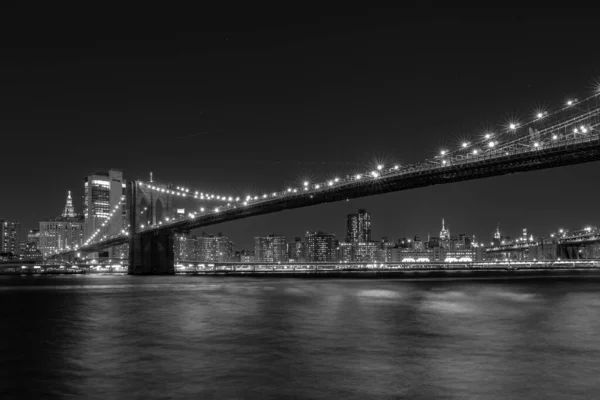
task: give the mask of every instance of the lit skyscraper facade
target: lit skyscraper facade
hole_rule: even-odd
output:
[[[228,237],[218,234],[217,236],[211,235],[198,237],[196,240],[197,244],[196,251],[197,259],[198,261],[219,262],[224,262],[231,261],[234,256],[234,245],[232,241],[230,241]]]
[[[288,245],[288,260],[291,262],[302,262],[306,261],[306,245],[300,237],[296,237],[294,242],[290,242]]]
[[[364,209],[360,209],[356,214],[349,214],[347,217],[347,236],[346,241],[351,242],[371,242],[371,214]]]
[[[325,262],[336,261],[337,257],[336,253],[338,241],[335,235],[326,233],[320,232],[306,233],[307,262]]]
[[[277,262],[287,262],[287,240],[285,236],[281,236],[272,234],[264,237],[255,237],[255,262],[266,262],[270,263]]]
[[[70,190],[67,196],[66,204],[62,214],[56,218],[39,222],[39,235],[37,247],[45,258],[55,252],[71,249],[81,246],[83,242],[83,235],[84,223],[83,216],[76,214],[72,201]]]
[[[18,255],[20,251],[20,222],[16,221],[9,221],[0,219],[0,253],[11,253],[14,255]]]
[[[101,227],[103,223],[108,221],[107,226],[103,228],[107,235],[118,234],[121,230],[126,228],[127,217],[125,197],[125,182],[121,171],[114,170],[110,170],[106,172],[97,172],[85,178],[84,183],[84,241],[90,237]],[[109,251],[109,257],[119,257],[123,256],[123,249],[112,248]],[[108,222],[110,212],[118,206],[121,201],[120,212],[114,214]]]

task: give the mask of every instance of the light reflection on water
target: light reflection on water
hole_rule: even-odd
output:
[[[38,398],[43,396],[101,398],[350,398],[466,398],[489,399],[518,398],[596,398],[600,380],[600,281],[528,280],[494,282],[477,280],[435,281],[263,279],[191,277],[65,276],[61,277],[0,277],[0,398]]]

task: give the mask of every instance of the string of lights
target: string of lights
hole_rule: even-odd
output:
[[[443,149],[434,157],[415,164],[405,165],[396,164],[391,166],[381,163],[367,170],[342,177],[333,177],[325,181],[315,182],[304,180],[299,184],[274,192],[241,196],[218,195],[179,186],[172,188],[166,185],[159,185],[153,182],[138,182],[141,186],[155,191],[179,197],[202,200],[221,201],[223,205],[212,208],[202,208],[177,218],[167,217],[153,225],[140,224],[139,228],[144,231],[168,226],[184,219],[192,220],[203,215],[210,215],[243,207],[248,207],[298,196],[313,196],[348,185],[374,184],[383,177],[396,176],[480,161],[485,159],[505,157],[527,152],[535,151],[556,146],[562,146],[577,140],[585,140],[599,135],[600,119],[600,106],[598,102],[599,91],[582,100],[571,98],[554,111],[537,109],[532,119],[525,122],[510,120],[501,130],[485,132],[482,137],[471,141],[464,141],[454,150]],[[518,136],[525,128],[529,128],[526,135]],[[97,236],[97,232],[83,245],[86,245]],[[565,112],[570,114],[562,117]]]

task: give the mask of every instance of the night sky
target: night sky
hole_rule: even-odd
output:
[[[232,2],[226,8],[164,9],[27,9],[3,8],[0,24],[0,125],[2,153],[0,217],[22,221],[24,231],[36,226],[39,220],[61,214],[67,190],[72,190],[77,211],[82,212],[83,178],[96,170],[121,169],[127,179],[147,178],[151,170],[156,180],[222,193],[256,194],[279,190],[308,178],[315,180],[362,171],[377,161],[411,163],[434,155],[441,146],[457,146],[461,137],[475,137],[484,127],[501,125],[510,117],[530,118],[536,106],[556,107],[569,95],[584,97],[591,93],[600,74],[599,34],[596,10],[507,10],[435,9],[424,6],[413,9],[239,8]],[[453,234],[466,233],[488,241],[499,222],[502,233],[516,236],[524,226],[537,237],[561,227],[574,228],[600,223],[599,191],[600,162],[419,189],[251,218],[206,229],[209,233],[224,232],[240,249],[252,247],[253,237],[273,232],[287,235],[290,240],[309,230],[324,230],[345,238],[345,215],[361,207],[372,212],[374,238],[438,235],[443,216]]]

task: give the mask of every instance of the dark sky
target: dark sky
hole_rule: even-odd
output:
[[[21,220],[25,229],[33,228],[40,219],[60,214],[69,188],[74,194],[76,209],[81,212],[84,176],[96,170],[121,169],[128,179],[146,178],[151,170],[158,181],[178,183],[217,192],[240,193],[279,190],[306,177],[321,179],[365,169],[376,160],[416,162],[434,154],[441,145],[456,146],[460,137],[478,135],[484,126],[501,124],[510,116],[528,117],[537,105],[558,106],[568,95],[589,96],[600,73],[598,10],[553,9],[438,9],[425,6],[402,9],[280,8],[238,7],[232,3],[221,9],[207,7],[167,9],[1,9],[0,124],[2,153],[0,217]],[[487,241],[499,221],[503,233],[515,235],[525,226],[537,237],[560,227],[576,228],[600,222],[598,178],[600,163],[588,164],[414,190],[257,217],[208,229],[228,235],[242,248],[251,246],[253,236],[273,232],[294,236],[318,229],[344,236],[345,214],[362,207],[372,212],[374,237],[438,234],[443,216],[454,233],[474,233]]]

